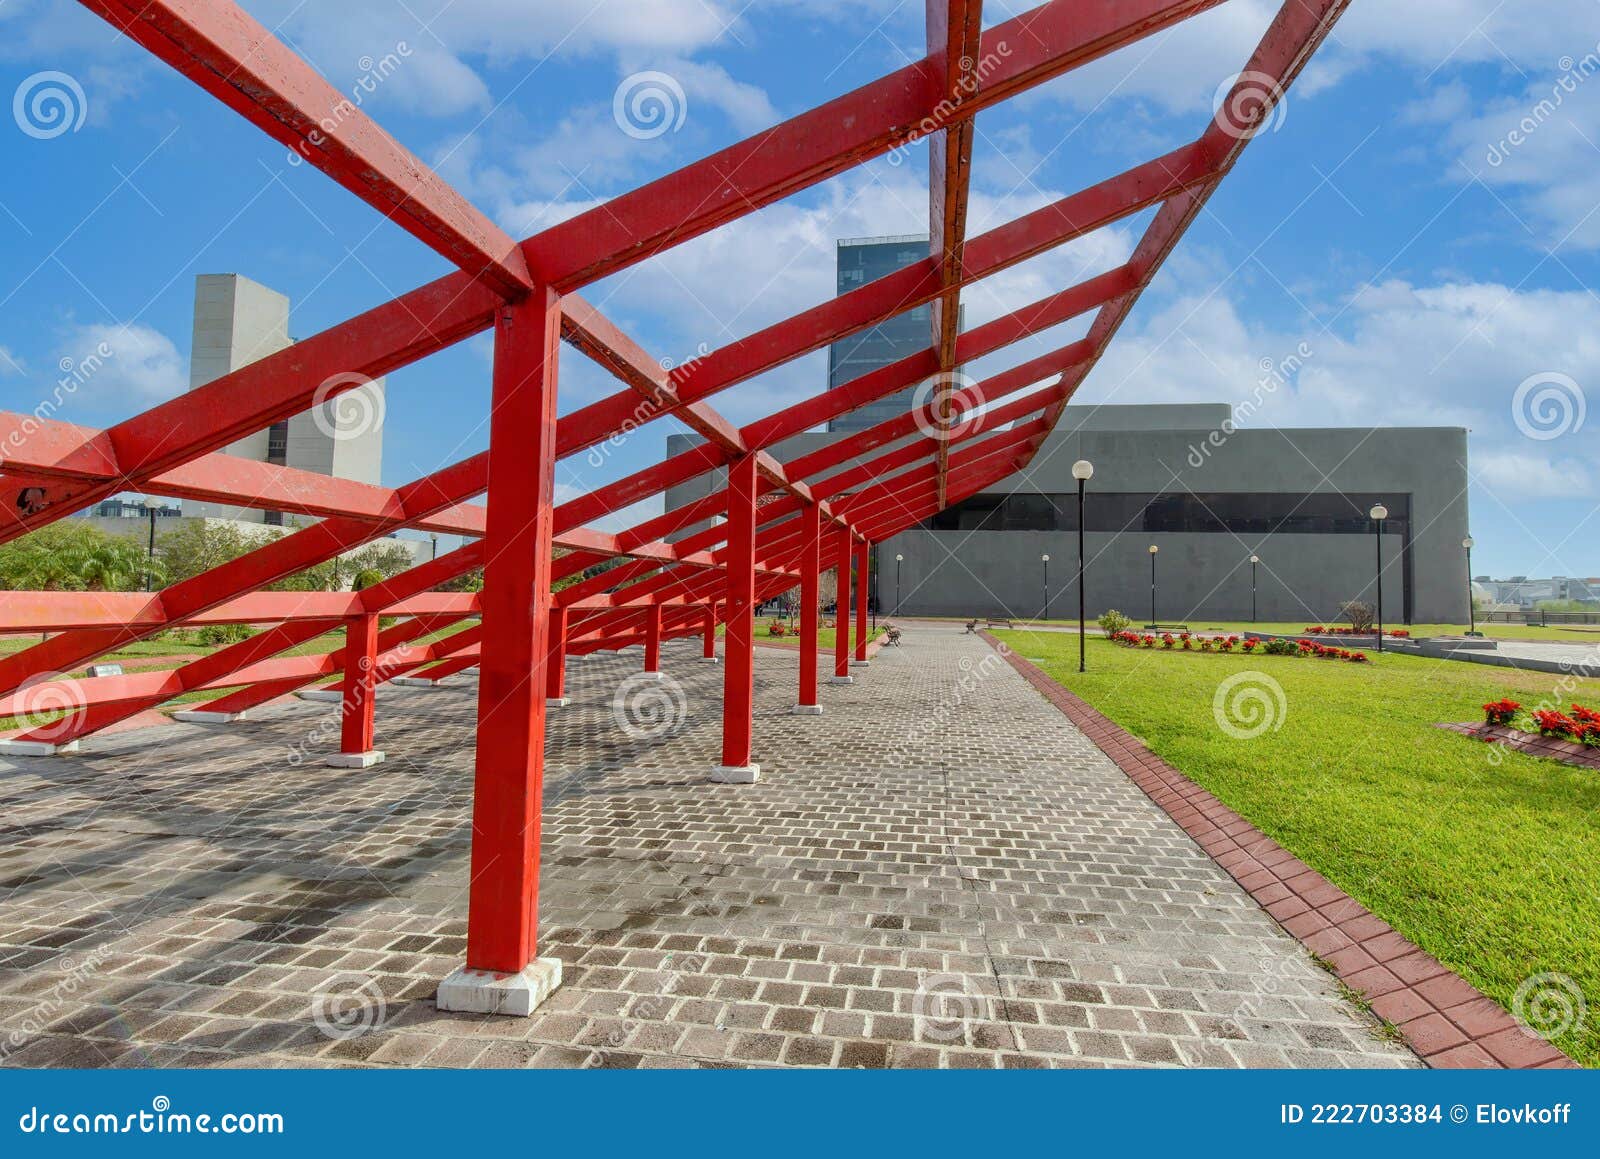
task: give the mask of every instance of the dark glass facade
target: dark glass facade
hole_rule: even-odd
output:
[[[830,346],[829,383],[830,390],[929,347],[931,339],[930,307],[925,305],[905,312],[863,332],[842,339]],[[929,257],[929,242],[926,236],[908,236],[884,239],[840,242],[837,247],[836,289],[840,295]],[[860,431],[908,411],[915,388],[883,398],[831,422],[828,430],[838,432]]]
[[[1223,532],[1239,535],[1286,534],[1371,534],[1373,527],[1367,512],[1380,501],[1388,507],[1387,534],[1409,534],[1410,496],[1324,492],[1302,493],[1091,493],[1086,503],[1086,530],[1090,532],[1208,533]],[[1077,494],[1012,493],[974,496],[941,512],[921,524],[926,531],[1076,531],[1078,523]]]

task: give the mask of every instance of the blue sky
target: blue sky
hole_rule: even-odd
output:
[[[1456,425],[1470,427],[1475,570],[1496,574],[1600,575],[1600,461],[1588,397],[1600,387],[1600,299],[1594,292],[1600,217],[1600,2],[1549,0],[1535,14],[1496,0],[1433,0],[1395,6],[1360,0],[1196,225],[1078,397],[1089,402],[1204,401],[1238,404],[1257,396],[1262,367],[1309,348],[1300,371],[1266,397],[1249,426]],[[104,427],[186,387],[194,275],[238,271],[291,296],[293,334],[304,337],[446,272],[444,261],[97,20],[67,0],[0,0],[0,94],[37,93],[43,72],[65,73],[74,128],[55,135],[22,100],[0,140],[0,408],[30,412],[52,389],[62,364],[108,340],[118,354],[57,416]],[[335,4],[251,0],[243,5],[342,89],[362,92],[363,108],[519,238],[901,65],[922,52],[922,3],[677,0],[348,0]],[[971,229],[979,232],[1195,137],[1213,112],[1219,83],[1242,68],[1276,6],[1257,0],[1236,0],[979,117]],[[584,291],[658,357],[680,362],[831,295],[835,238],[924,230],[926,153],[914,150],[897,164],[882,159]],[[475,452],[487,443],[488,341],[479,338],[390,376],[384,477],[393,486]],[[967,295],[969,326],[1125,259],[1143,217],[1011,270]],[[719,409],[742,421],[825,387],[822,353],[717,398]],[[561,468],[563,494],[592,488],[659,457],[669,424],[656,423],[596,462],[577,456]],[[615,111],[618,89],[641,72],[667,75],[671,128],[626,132]],[[563,412],[616,389],[598,370],[571,353],[563,361]],[[1006,364],[1081,333],[1077,323],[1003,358]],[[988,2],[991,26],[1030,5]]]

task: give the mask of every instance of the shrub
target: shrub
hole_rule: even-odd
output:
[[[773,620],[768,623],[767,628],[768,635],[772,637],[783,637],[786,633],[786,629],[784,623],[779,620]]]
[[[1126,631],[1132,626],[1132,619],[1115,609],[1109,609],[1098,618],[1098,623],[1106,637],[1113,638]]]
[[[248,624],[212,624],[201,627],[197,634],[198,643],[205,646],[225,646],[240,642],[255,634]]]
[[[1518,702],[1505,698],[1500,700],[1487,703],[1482,706],[1485,716],[1486,723],[1492,726],[1509,726],[1521,706]]]
[[[1299,651],[1297,644],[1293,641],[1285,639],[1275,638],[1265,641],[1262,645],[1263,653],[1269,655],[1296,655]]]
[[[1372,606],[1360,601],[1348,601],[1341,605],[1340,612],[1341,616],[1347,620],[1356,634],[1364,634],[1372,630],[1374,622],[1374,612]]]

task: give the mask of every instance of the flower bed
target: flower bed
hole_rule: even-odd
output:
[[[1304,634],[1308,636],[1328,635],[1339,636],[1367,636],[1375,634],[1370,630],[1362,631],[1349,627],[1308,626],[1304,630]],[[1393,629],[1385,633],[1386,637],[1398,639],[1409,639],[1411,634],[1407,629]]]
[[[1523,712],[1521,704],[1507,698],[1483,704],[1486,724],[1571,742],[1593,748],[1600,748],[1600,711],[1572,703],[1570,712],[1563,712],[1558,709],[1533,709]]]
[[[1369,659],[1364,652],[1326,646],[1308,639],[1293,641],[1278,639],[1263,640],[1257,637],[1223,636],[1202,636],[1186,632],[1177,634],[1167,633],[1160,635],[1123,631],[1112,636],[1114,642],[1132,648],[1231,653],[1237,650],[1247,654],[1281,655],[1319,658],[1365,664]]]

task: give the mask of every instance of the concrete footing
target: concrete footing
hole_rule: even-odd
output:
[[[852,676],[845,676],[833,675],[828,678],[828,683],[836,685],[851,685],[855,683],[855,678]]]
[[[312,689],[302,691],[297,694],[301,699],[314,701],[343,702],[343,693],[337,689]]]
[[[244,711],[238,712],[223,712],[203,710],[179,710],[173,714],[173,719],[180,722],[197,723],[230,723],[248,718],[248,713]]]
[[[441,982],[436,994],[436,1005],[439,1010],[476,1013],[528,1016],[560,985],[563,964],[559,958],[538,958],[517,974],[504,975],[461,968]]]
[[[571,703],[571,699],[567,697],[559,698],[546,698],[546,708],[555,708],[566,707]]]
[[[378,750],[372,750],[361,753],[339,753],[330,755],[325,762],[326,766],[340,768],[369,768],[385,761],[385,752]]]
[[[439,687],[440,682],[429,678],[403,676],[394,678],[389,682],[395,685],[404,687],[433,688]]]
[[[716,783],[733,784],[754,784],[760,780],[760,764],[752,764],[747,766],[720,766],[712,771],[710,775],[710,780]]]
[[[791,715],[814,716],[823,715],[823,707],[820,705],[805,705],[797,704],[791,708]]]
[[[663,681],[666,675],[660,671],[642,671],[637,674],[640,679],[650,681]]]
[[[866,667],[870,666],[871,660],[855,659],[851,661],[851,667]]]
[[[710,656],[701,656],[701,662],[706,663],[712,663],[712,664],[720,662],[720,657],[714,655]]]
[[[59,745],[47,742],[12,739],[0,739],[0,756],[52,756],[70,754],[78,751],[79,741],[72,741]]]

